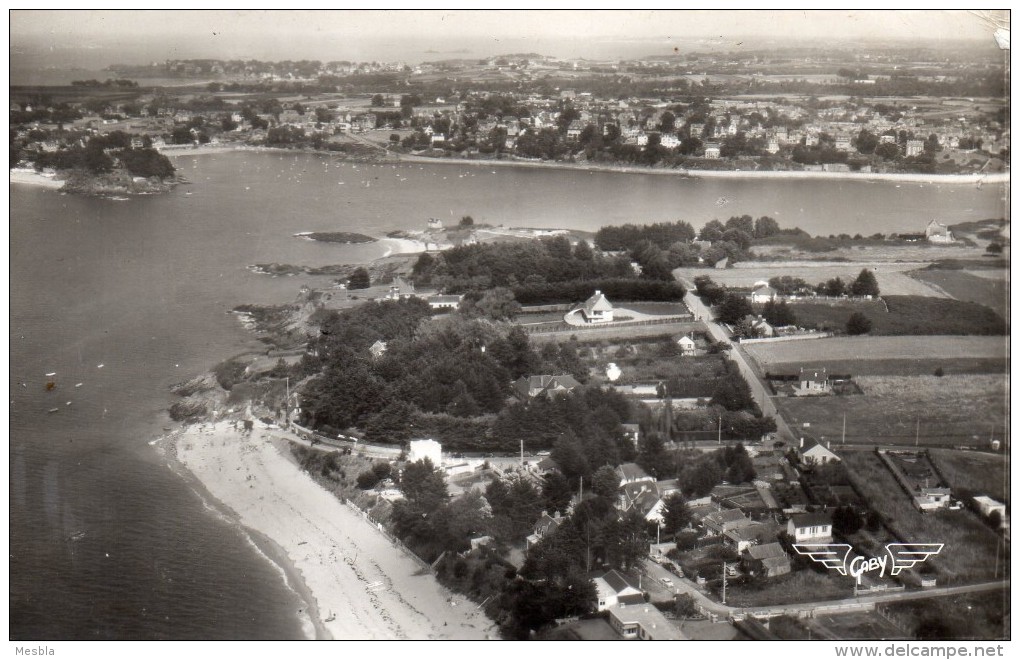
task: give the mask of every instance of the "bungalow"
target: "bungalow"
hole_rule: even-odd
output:
[[[755,304],[761,304],[773,301],[779,296],[779,292],[775,289],[767,285],[765,285],[754,290],[751,294],[751,302]]]
[[[831,393],[832,388],[827,375],[825,368],[817,369],[800,367],[799,385],[793,389],[795,396],[818,395]]]
[[[662,612],[650,604],[633,605],[619,604],[608,609],[609,615],[609,623],[618,634],[626,639],[655,640],[670,640],[677,641],[687,639],[674,625],[667,620]]]
[[[729,530],[723,533],[724,539],[724,543],[732,548],[739,554],[758,544],[765,537],[768,532],[767,526],[758,523],[752,523],[752,524]]]
[[[405,281],[401,278],[397,277],[394,281],[385,297],[388,300],[403,300],[416,297],[415,291],[413,285]]]
[[[454,310],[458,309],[462,298],[460,295],[436,295],[428,299],[429,306],[433,310]]]
[[[640,466],[635,463],[625,463],[620,465],[616,468],[616,472],[620,479],[620,486],[624,486],[628,484],[645,481],[655,483],[655,478],[647,474]]]
[[[743,560],[745,571],[754,576],[774,577],[786,574],[791,572],[790,558],[778,542],[759,545],[753,545],[748,548]]]
[[[580,385],[571,375],[534,375],[532,376],[523,376],[514,382],[514,389],[520,398],[527,399],[533,398],[542,394],[566,393],[571,391]]]
[[[628,605],[643,605],[645,602],[642,590],[625,576],[614,569],[602,576],[593,578],[598,598],[597,611],[605,611],[621,603]]]
[[[795,543],[827,543],[832,541],[832,519],[829,514],[822,512],[814,512],[794,515],[789,518],[787,529],[787,533]]]
[[[677,343],[682,356],[691,356],[695,355],[696,349],[696,344],[692,337],[685,335],[678,338]]]
[[[823,445],[812,437],[801,437],[799,451],[802,462],[809,462],[818,465],[833,462],[840,462],[840,457],[830,450],[828,446]]]
[[[935,220],[931,220],[925,229],[925,236],[927,241],[934,243],[953,243],[955,240],[953,235],[946,225],[939,223]]]
[[[947,487],[926,487],[921,489],[919,494],[914,497],[915,506],[922,512],[931,511],[946,508],[948,508],[951,502],[951,489]]]
[[[369,351],[371,355],[375,358],[379,358],[386,352],[387,348],[387,342],[380,340],[378,340],[369,347]]]
[[[710,530],[718,534],[722,534],[728,531],[755,524],[751,520],[744,515],[739,509],[722,509],[704,516],[703,521],[706,527]]]
[[[555,532],[565,520],[558,512],[554,512],[554,516],[550,516],[547,512],[543,511],[541,516],[534,526],[532,534],[528,536],[526,540],[528,549],[540,542],[545,537]]]
[[[584,303],[581,309],[581,313],[583,318],[586,323],[596,323],[611,322],[613,319],[613,306],[599,290],[596,290],[594,294]]]
[[[773,337],[777,334],[775,328],[761,316],[748,315],[744,317],[743,321],[750,330],[753,337]]]

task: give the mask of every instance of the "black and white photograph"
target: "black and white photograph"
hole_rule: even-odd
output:
[[[834,656],[1004,656],[1011,649],[1010,200],[1010,10],[548,9],[9,9],[8,450],[9,654],[178,657],[200,641],[198,656],[231,653],[236,642],[412,641],[453,651],[515,653],[497,641],[567,641],[677,641],[676,653],[737,654],[728,641]],[[335,659],[344,648],[311,643],[297,650]],[[608,657],[622,647],[582,647]]]

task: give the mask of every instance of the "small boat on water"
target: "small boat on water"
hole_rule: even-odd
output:
[[[55,413],[59,411],[59,408],[52,408],[48,410],[48,413]]]
[[[331,610],[329,616],[323,621],[327,623],[335,621],[336,616]]]
[[[52,372],[45,374],[48,377],[52,377],[56,375],[56,372]]]

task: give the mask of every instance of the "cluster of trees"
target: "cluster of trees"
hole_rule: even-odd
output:
[[[684,449],[666,450],[661,434],[653,433],[644,434],[636,461],[647,472],[659,479],[677,479],[681,491],[685,497],[696,498],[707,495],[724,480],[731,484],[749,483],[756,475],[752,461],[742,444],[728,446],[707,454],[696,450]],[[771,424],[764,423],[762,428],[775,430],[774,419]]]
[[[600,228],[594,238],[595,244],[601,249],[607,251],[632,251],[644,242],[649,242],[659,248],[667,251],[675,243],[688,243],[695,239],[696,233],[690,222],[678,221],[674,223],[656,223],[644,225],[627,224],[619,226],[608,226]]]
[[[75,87],[109,88],[116,89],[130,89],[140,87],[137,82],[127,79],[107,79],[103,82],[96,79],[90,79],[88,80],[80,80],[72,81],[71,85]]]
[[[35,157],[35,165],[37,169],[50,167],[59,170],[83,169],[93,174],[109,173],[120,166],[133,176],[166,178],[172,176],[176,170],[168,158],[151,147],[151,141],[147,141],[142,148],[131,148],[131,136],[119,131],[115,131],[108,134],[89,138],[84,146],[76,145],[51,152],[40,151]]]
[[[815,294],[833,297],[852,296],[868,296],[877,297],[881,294],[877,279],[872,271],[864,268],[852,282],[844,282],[839,276],[820,283],[814,288]],[[798,280],[798,286],[804,281]]]
[[[596,254],[584,240],[573,247],[565,236],[557,236],[536,241],[496,243],[484,243],[454,247],[437,255],[422,254],[415,263],[412,274],[415,283],[440,287],[456,292],[495,287],[504,287],[606,278],[625,278],[635,276],[627,258],[609,258]]]
[[[353,426],[363,430],[368,440],[399,444],[420,435],[437,436],[449,449],[473,451],[514,451],[523,436],[535,448],[550,449],[562,436],[577,433],[586,439],[585,450],[596,448],[599,460],[616,464],[625,455],[620,424],[635,416],[627,400],[612,391],[584,387],[563,396],[520,402],[511,398],[511,382],[519,377],[539,373],[573,374],[582,383],[588,374],[578,357],[576,343],[550,344],[536,352],[522,328],[460,313],[432,319],[426,302],[414,299],[402,301],[371,302],[349,310],[327,313],[321,321],[320,332],[296,373],[315,374],[302,388],[302,420],[313,427],[332,434]],[[374,359],[367,350],[377,340],[388,342],[385,353]]]

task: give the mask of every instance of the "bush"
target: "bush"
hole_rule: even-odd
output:
[[[872,323],[869,317],[859,312],[854,312],[848,319],[846,327],[847,334],[852,335],[860,335],[867,334],[872,328]]]
[[[621,279],[600,279],[598,280],[579,280],[554,283],[539,283],[513,287],[514,297],[521,305],[534,305],[564,303],[577,303],[590,297],[595,290],[599,290],[611,300],[675,302],[682,300],[685,293],[684,288],[679,283],[656,280]]]

